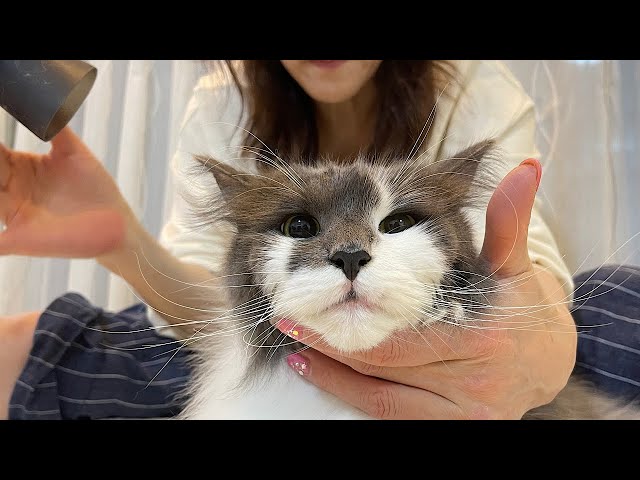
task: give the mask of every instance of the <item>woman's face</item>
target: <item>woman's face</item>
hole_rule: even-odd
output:
[[[326,103],[339,103],[347,101],[354,97],[372,78],[379,67],[381,60],[281,60],[283,66],[308,95],[317,102]]]

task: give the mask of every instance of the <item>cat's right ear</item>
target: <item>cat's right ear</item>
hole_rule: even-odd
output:
[[[247,173],[243,173],[238,171],[226,164],[207,156],[197,155],[193,158],[201,164],[203,168],[212,173],[222,193],[223,197],[227,200],[240,193],[249,189],[253,179],[255,176]]]

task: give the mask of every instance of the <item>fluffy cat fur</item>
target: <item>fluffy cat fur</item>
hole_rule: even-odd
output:
[[[258,174],[243,173],[207,157],[197,157],[214,176],[222,195],[211,198],[196,211],[204,223],[224,220],[233,223],[236,233],[223,271],[230,310],[208,322],[197,336],[205,338],[192,344],[197,353],[196,370],[181,419],[366,419],[365,414],[299,378],[285,363],[284,356],[305,348],[273,327],[275,320],[285,317],[319,334],[328,344],[347,353],[372,348],[402,329],[411,328],[419,331],[435,321],[459,324],[471,322],[491,304],[491,292],[495,284],[472,243],[472,228],[463,210],[485,204],[497,185],[495,142],[488,140],[474,145],[448,159],[429,164],[395,161],[393,157],[356,159],[352,164],[338,164],[328,159],[294,166],[275,160]],[[602,396],[585,383],[573,378],[553,403],[529,412],[524,418],[559,419],[640,418],[638,410]],[[307,239],[286,236],[281,229],[291,215],[308,214],[318,222],[318,234]],[[385,218],[395,213],[410,214],[417,224],[397,233],[384,233],[378,228]],[[363,260],[352,282],[335,253],[365,252],[369,260]]]

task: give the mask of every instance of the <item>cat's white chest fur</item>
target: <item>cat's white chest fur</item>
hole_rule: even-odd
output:
[[[361,411],[349,405],[338,398],[321,390],[305,380],[298,374],[287,366],[285,361],[279,360],[269,376],[257,378],[240,388],[235,388],[246,375],[248,355],[246,347],[238,338],[225,340],[224,352],[219,361],[207,371],[200,371],[192,397],[181,417],[187,419],[366,419],[370,418]]]

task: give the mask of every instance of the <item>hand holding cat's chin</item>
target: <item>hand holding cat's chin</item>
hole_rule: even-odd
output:
[[[527,234],[531,210],[542,171],[538,162],[528,161],[508,174],[501,183],[489,203],[482,256],[491,264],[502,293],[489,315],[466,326],[439,324],[437,330],[424,331],[419,335],[414,331],[398,332],[377,347],[366,351],[345,354],[319,339],[317,334],[298,328],[295,332],[287,331],[287,321],[277,325],[280,330],[313,347],[290,357],[288,364],[310,382],[377,418],[402,419],[519,419],[529,410],[551,402],[567,383],[575,362],[577,335],[562,286],[554,276],[530,261],[527,248]]]
[[[509,287],[510,295],[503,297],[504,305],[496,307],[496,314],[486,321],[467,328],[439,324],[437,331],[423,332],[421,338],[411,330],[396,333],[393,338],[370,350],[344,354],[319,339],[317,334],[297,327],[294,338],[313,347],[295,355],[289,364],[305,378],[319,387],[338,396],[376,418],[397,419],[520,419],[527,411],[550,402],[566,384],[574,364],[576,343],[575,325],[567,307],[562,303],[564,295],[558,281],[545,270],[535,267],[515,277],[504,278],[500,283]]]

